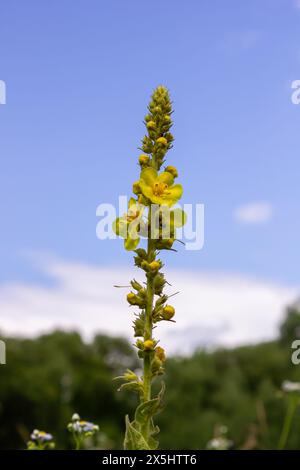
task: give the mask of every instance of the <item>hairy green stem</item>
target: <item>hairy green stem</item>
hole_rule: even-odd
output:
[[[152,321],[152,315],[154,294],[153,285],[153,278],[148,273],[147,278],[147,302],[145,312],[145,320],[144,341],[152,339],[152,330],[153,326]],[[143,386],[144,384],[143,402],[148,402],[151,398],[151,383],[152,379],[151,364],[151,352],[146,352],[144,357],[143,374]],[[147,256],[149,261],[152,255],[153,249],[152,242],[149,229],[149,233],[147,247]],[[147,422],[143,430],[144,437],[147,441],[149,437],[149,427],[150,423]],[[151,227],[151,206],[149,209],[148,219],[149,227]]]

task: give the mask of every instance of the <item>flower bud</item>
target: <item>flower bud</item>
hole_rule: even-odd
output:
[[[149,156],[145,154],[141,154],[139,157],[139,162],[141,166],[146,165],[149,163],[150,158]]]
[[[143,346],[145,351],[150,351],[154,349],[154,346],[155,344],[153,340],[146,340],[145,342],[144,340]]]
[[[166,138],[164,137],[158,137],[160,138],[156,139],[156,143],[163,146],[164,147],[166,147],[168,144],[168,142]]]
[[[165,168],[165,171],[169,173],[175,178],[179,177],[178,176],[178,172],[176,168],[176,167],[170,165]]]
[[[139,182],[137,181],[133,183],[132,189],[134,194],[139,194],[141,192],[139,184]]]
[[[137,379],[137,375],[132,371],[128,369],[124,374],[124,376],[123,376],[125,380],[129,382],[129,381],[133,381]]]
[[[170,142],[174,141],[174,137],[171,133],[167,133],[166,132],[165,137],[168,142]]]
[[[156,261],[153,261],[148,265],[151,271],[154,272],[159,270],[161,266],[160,262]]]
[[[156,128],[156,124],[155,122],[151,120],[152,121],[147,122],[147,128],[151,130],[154,130]]]
[[[166,114],[164,117],[164,121],[167,123],[170,123],[171,122],[171,118],[170,115]]]
[[[131,282],[130,281],[131,285],[133,288],[134,289],[138,291],[141,291],[143,288],[141,284],[139,283],[134,279]]]
[[[128,303],[132,305],[136,305],[136,301],[137,297],[134,293],[131,292],[127,294],[127,299]]]
[[[175,240],[173,239],[175,238],[172,238],[168,239],[161,239],[156,241],[156,248],[161,250],[162,249],[171,249]]]
[[[167,305],[163,308],[163,310],[162,315],[164,320],[170,320],[175,314],[175,310],[173,306]]]
[[[148,271],[149,271],[149,263],[145,260],[141,262],[141,265],[140,265],[143,270]]]
[[[138,339],[136,342],[136,347],[141,350],[144,348],[144,342],[142,340]]]
[[[163,274],[158,273],[155,277],[153,281],[154,291],[156,295],[161,295],[161,294],[166,283],[166,281],[163,275]]]

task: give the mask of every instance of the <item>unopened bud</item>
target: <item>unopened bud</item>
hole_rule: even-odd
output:
[[[132,188],[134,194],[139,194],[141,192],[139,182],[137,181],[138,182],[134,182]]]
[[[144,350],[149,351],[153,350],[155,344],[153,340],[146,340],[145,342],[144,340],[143,347],[144,345]]]
[[[160,262],[156,261],[151,261],[153,262],[149,263],[149,267],[152,272],[158,271],[159,270],[161,266]]]
[[[176,167],[170,165],[165,168],[165,171],[169,173],[175,178],[179,177],[178,176],[178,172]]]
[[[137,296],[133,293],[131,292],[127,294],[127,300],[129,304],[134,305],[136,304],[136,300]]]
[[[140,165],[147,165],[149,162],[150,158],[149,156],[145,154],[141,154],[139,157],[139,161]]]
[[[156,128],[156,124],[155,122],[151,120],[152,121],[147,122],[147,128],[151,130],[154,130]]]
[[[175,311],[174,307],[170,305],[166,305],[163,309],[163,317],[165,320],[169,320],[175,315]]]
[[[156,139],[156,143],[162,145],[164,147],[166,147],[168,144],[168,142],[166,138],[164,137],[158,137],[160,138]]]

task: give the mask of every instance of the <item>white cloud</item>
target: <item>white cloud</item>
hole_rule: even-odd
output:
[[[233,345],[270,339],[276,335],[278,325],[282,318],[284,307],[297,297],[297,288],[270,283],[236,275],[209,273],[176,269],[168,271],[168,279],[174,286],[169,293],[180,290],[180,294],[171,299],[176,309],[176,323],[160,324],[157,330],[157,336],[169,352],[188,352],[198,345]],[[98,268],[87,265],[48,258],[42,269],[55,280],[55,284],[47,287],[38,284],[16,283],[8,283],[0,285],[1,330],[5,334],[35,335],[54,328],[79,329],[87,339],[99,331],[115,335],[124,335],[132,340],[132,330],[130,325],[133,318],[134,309],[128,307],[125,297],[128,290],[113,288],[114,284],[127,284],[133,276],[140,278],[137,270],[118,267],[114,268]]]
[[[237,207],[234,212],[234,216],[237,221],[248,224],[258,224],[263,223],[268,221],[272,218],[273,212],[273,208],[271,204],[266,202],[254,202]]]
[[[294,6],[298,9],[300,9],[300,0],[294,0]]]

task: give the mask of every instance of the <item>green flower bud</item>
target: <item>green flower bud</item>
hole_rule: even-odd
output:
[[[138,291],[142,291],[143,289],[142,285],[139,283],[134,279],[131,281],[131,285],[133,288],[134,289]]]
[[[137,340],[136,343],[136,347],[141,350],[145,349],[144,348],[144,342],[141,340]]]
[[[129,369],[127,369],[127,370],[124,374],[124,379],[127,381],[133,381],[137,380],[137,376],[134,372]]]
[[[161,294],[166,283],[166,281],[163,275],[161,274],[157,274],[154,279],[153,281],[154,291],[156,295],[161,295]]]

